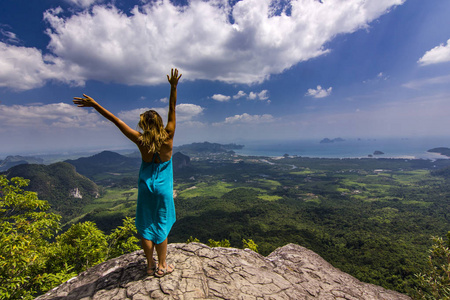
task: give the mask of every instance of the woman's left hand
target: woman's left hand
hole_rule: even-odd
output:
[[[85,98],[75,97],[74,98],[73,102],[75,105],[76,103],[78,107],[92,107],[96,105],[97,103],[94,99],[90,97],[85,94],[83,94],[83,97]]]
[[[175,71],[172,67],[171,72],[171,76],[167,75],[167,78],[172,87],[176,88],[179,80],[181,78],[182,74],[181,73],[178,77],[178,71],[175,67]]]

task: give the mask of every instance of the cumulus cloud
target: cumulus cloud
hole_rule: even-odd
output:
[[[196,79],[217,80],[229,83],[251,83],[262,82],[272,74],[278,74],[298,63],[328,53],[325,44],[339,34],[351,33],[361,28],[366,28],[368,24],[397,5],[401,5],[405,0],[369,0],[327,1],[295,0],[274,2],[270,0],[242,0],[231,4],[228,0],[190,1],[184,6],[176,5],[168,0],[151,1],[134,7],[130,12],[125,12],[112,5],[95,5],[95,0],[70,0],[76,5],[89,8],[70,15],[62,14],[60,9],[50,9],[43,14],[49,27],[46,32],[50,39],[48,48],[52,56],[45,57],[35,48],[8,48],[11,60],[18,62],[27,54],[28,62],[23,69],[21,64],[12,66],[1,52],[1,64],[5,64],[14,71],[13,76],[26,78],[24,85],[0,76],[0,85],[23,89],[40,86],[50,79],[81,83],[87,80],[94,80],[132,85],[150,85],[165,82],[165,75],[173,65],[181,69],[186,78],[192,80]]]
[[[326,97],[330,95],[332,91],[332,87],[327,88],[329,89],[324,89],[319,85],[318,84],[317,89],[308,89],[307,93],[304,95],[309,96],[311,96],[315,98],[321,98]]]
[[[248,95],[243,91],[241,89],[237,94],[233,96],[233,99],[239,99]]]
[[[177,105],[177,121],[183,122],[192,121],[197,117],[203,113],[204,108],[198,105],[192,104],[181,104]]]
[[[264,90],[259,93],[258,94],[258,98],[261,100],[268,100],[269,96],[268,98],[268,90]]]
[[[269,114],[257,115],[252,115],[245,113],[241,115],[236,115],[231,117],[227,117],[224,122],[226,124],[255,124],[262,123],[273,122],[274,120],[273,116]]]
[[[260,92],[250,92],[247,98],[250,100],[260,100],[264,101],[269,99],[268,94],[268,90],[263,90]],[[270,100],[269,101],[270,103]]]
[[[6,106],[8,105],[0,105],[0,128],[9,130],[12,128],[16,128],[20,130],[27,128],[43,129],[48,128],[92,128],[105,126],[106,122],[100,118],[98,114],[93,112],[88,109],[81,109],[73,105],[62,103],[54,103],[43,105],[39,104],[30,106],[18,105]]]
[[[86,8],[91,6],[96,3],[100,3],[105,2],[102,0],[67,0],[65,1],[75,6],[77,6],[81,8]]]
[[[6,87],[18,90],[26,90],[43,86],[47,80],[53,79],[76,85],[80,85],[84,84],[84,80],[78,75],[79,71],[78,67],[73,64],[69,66],[61,59],[50,55],[43,55],[40,50],[33,48],[16,46],[0,42],[0,87]]]
[[[153,108],[140,108],[126,111],[122,111],[118,113],[118,117],[129,124],[137,124],[140,115],[146,111],[152,109],[158,112],[165,122],[167,122],[168,107],[155,107]],[[202,114],[204,108],[198,105],[192,104],[180,104],[176,106],[176,110],[177,122],[189,122],[195,120],[195,118]]]
[[[226,102],[230,100],[231,98],[232,97],[220,94],[214,94],[211,98],[217,101],[222,102]]]
[[[442,44],[433,48],[425,53],[424,56],[419,59],[418,62],[422,66],[434,64],[448,62],[450,61],[450,40],[449,38],[446,45]]]

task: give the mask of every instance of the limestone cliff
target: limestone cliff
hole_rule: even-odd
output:
[[[160,279],[146,275],[146,263],[142,250],[107,261],[92,268],[36,299],[50,299],[131,299],[135,300],[142,299],[315,299],[410,299],[408,296],[377,286],[361,282],[353,277],[336,269],[315,253],[301,246],[290,244],[276,250],[268,256],[264,257],[248,249],[220,248],[213,248],[197,243],[188,244],[170,244],[168,248],[168,261],[175,265],[175,272]]]

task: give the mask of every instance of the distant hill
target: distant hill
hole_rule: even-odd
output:
[[[438,148],[434,148],[427,151],[428,152],[433,153],[437,153],[445,156],[450,157],[450,148],[444,147],[436,147]]]
[[[332,139],[326,138],[323,139],[319,142],[322,144],[332,143],[337,142],[343,142],[346,140],[344,139],[343,139],[339,137],[337,138]]]
[[[234,153],[233,149],[234,150],[242,149],[245,145],[240,145],[232,143],[233,144],[224,144],[204,142],[202,143],[195,143],[183,145],[174,148],[174,152],[181,152],[187,155],[207,154],[214,153]]]
[[[17,165],[26,164],[41,164],[44,162],[43,159],[34,157],[26,156],[7,156],[4,160],[0,160],[0,172],[7,171],[8,169]]]
[[[182,152],[176,152],[172,157],[173,168],[176,170],[177,169],[181,169],[188,166],[190,162],[190,157],[181,153]]]
[[[137,173],[139,170],[141,162],[140,158],[124,156],[115,152],[109,151],[104,151],[89,157],[85,157],[79,158],[75,160],[66,160],[65,162],[75,166],[77,172],[91,179],[95,179],[96,175],[104,173],[111,173],[120,175],[124,173]]]
[[[24,164],[13,167],[4,173],[8,178],[17,177],[22,177],[31,180],[27,190],[37,192],[39,199],[46,200],[50,203],[52,210],[61,214],[65,220],[74,215],[78,214],[83,206],[91,202],[94,198],[98,197],[99,190],[96,184],[87,178],[77,173],[72,165],[64,162],[60,162],[49,165],[29,164]]]

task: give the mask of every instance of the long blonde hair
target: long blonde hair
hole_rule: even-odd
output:
[[[169,136],[164,127],[162,118],[160,116],[155,110],[150,110],[140,115],[140,120],[138,125],[143,131],[139,139],[142,145],[148,148],[148,152],[151,153],[159,152],[162,145],[165,142]]]

